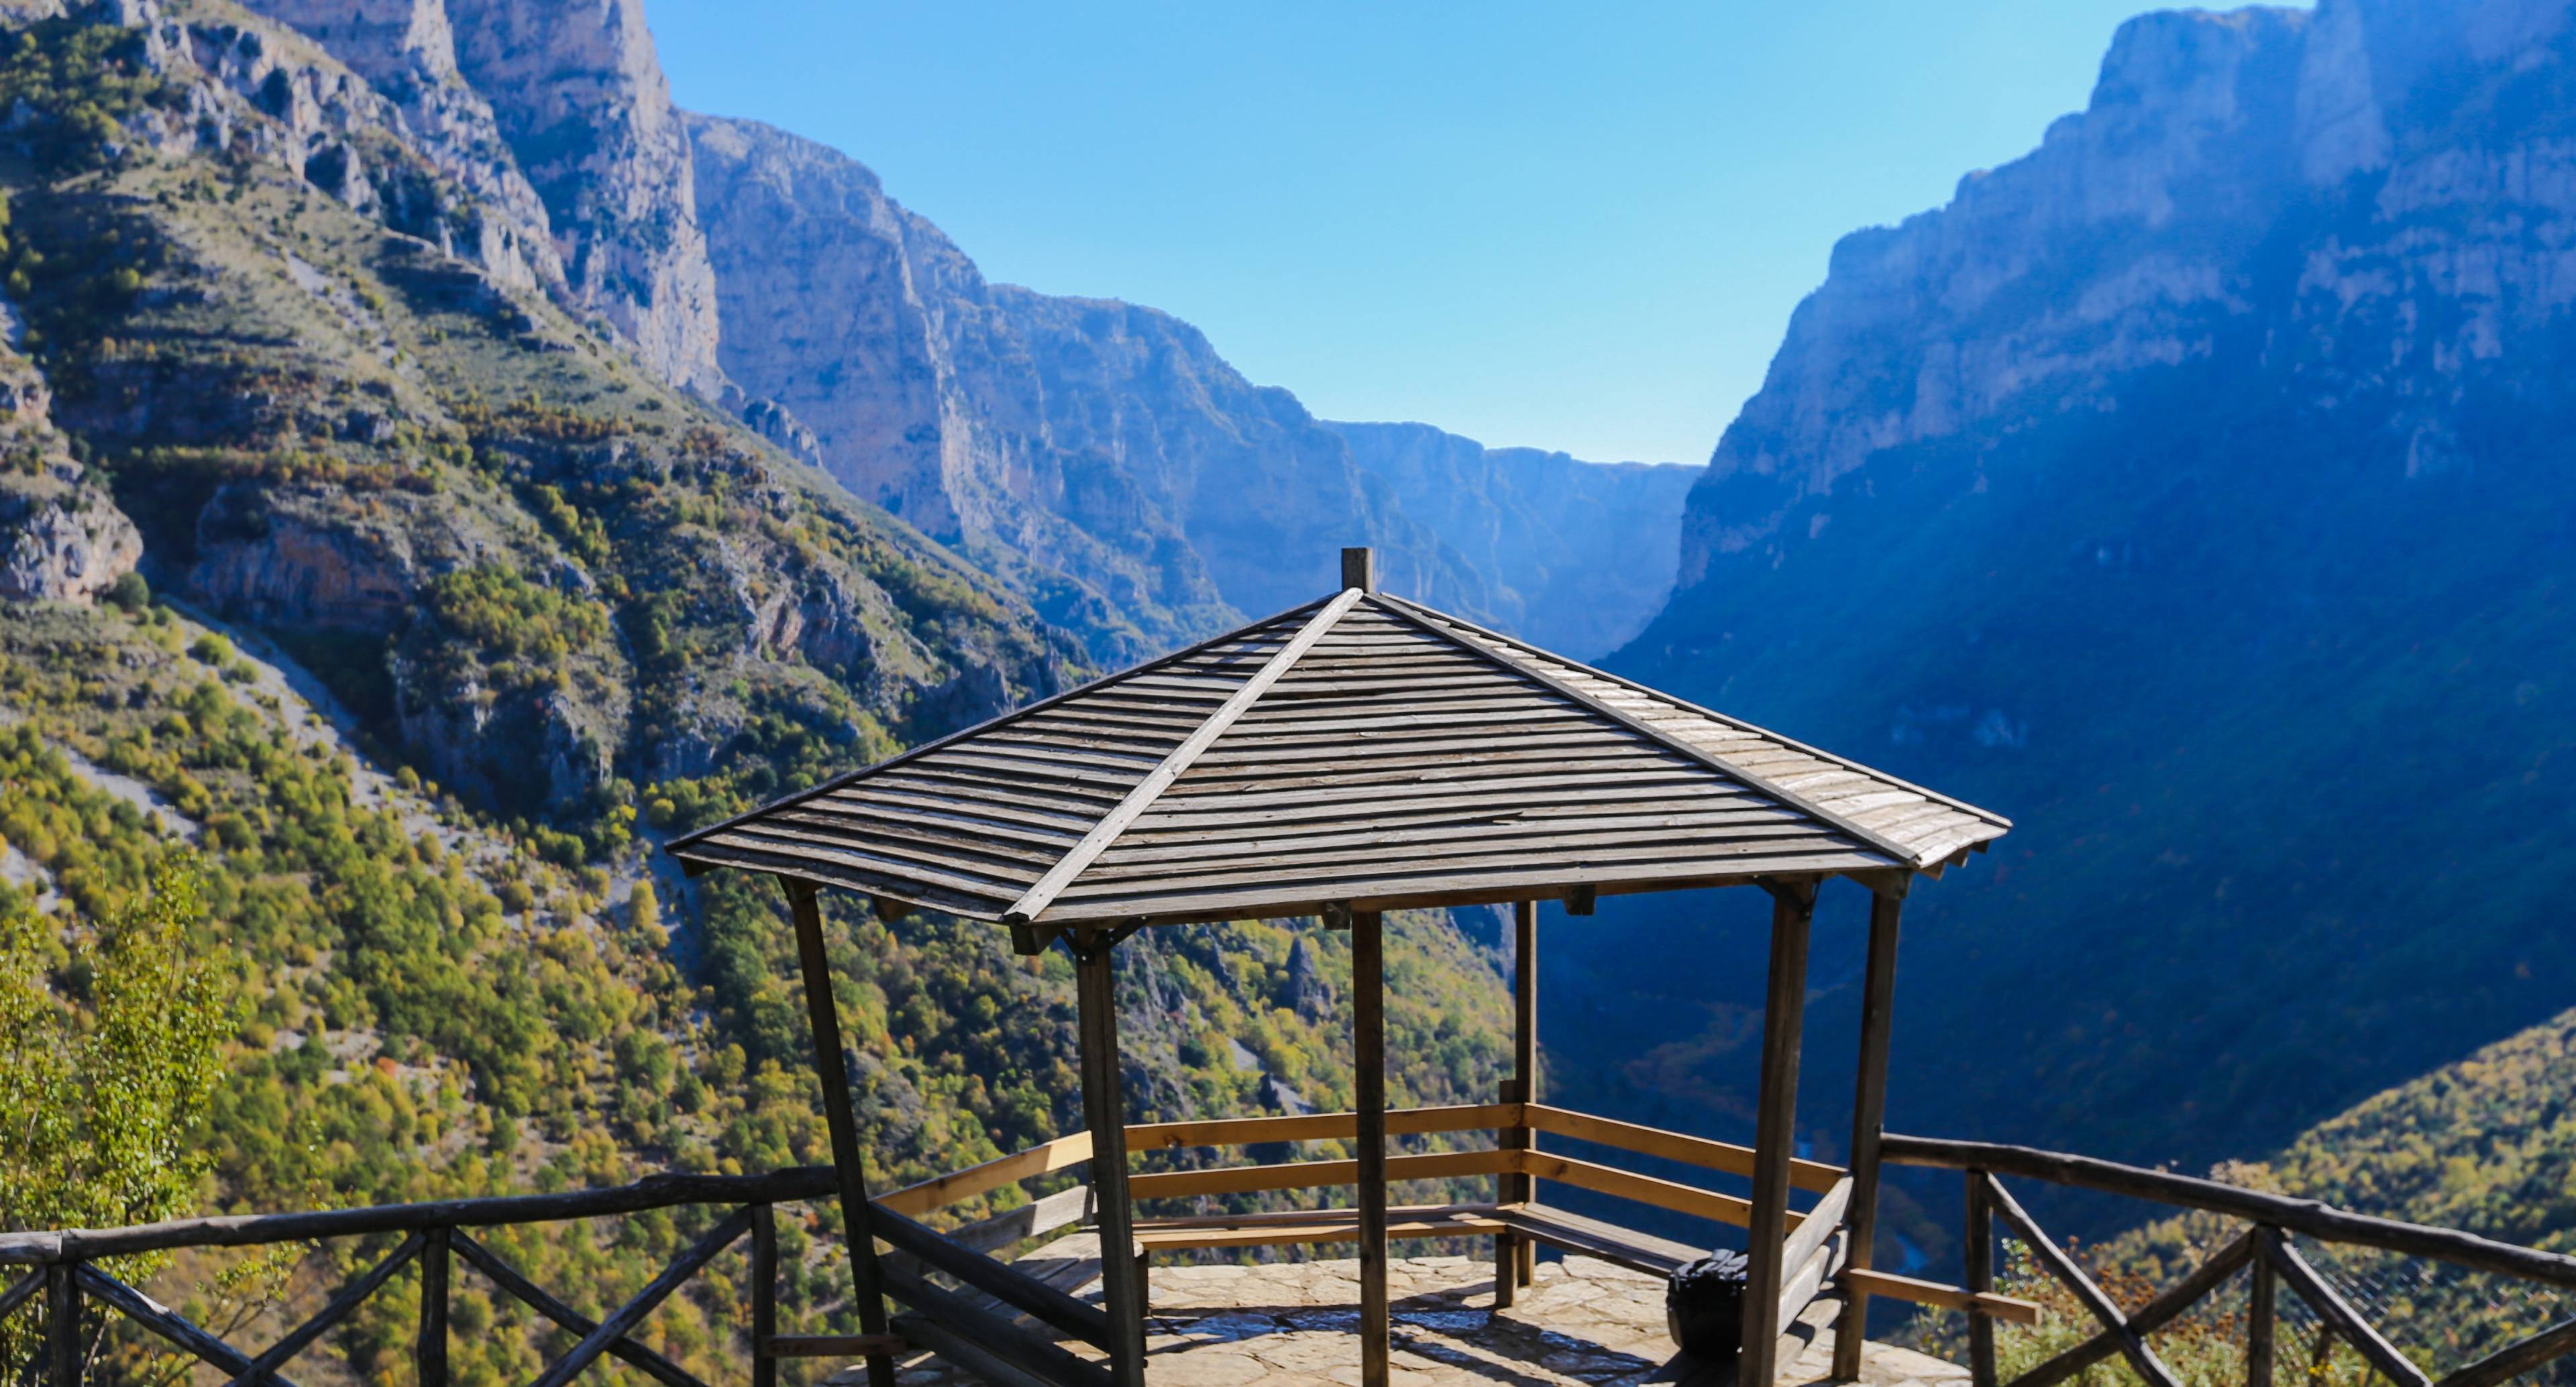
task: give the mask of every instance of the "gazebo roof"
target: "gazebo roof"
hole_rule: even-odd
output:
[[[1719,885],[1767,877],[1934,870],[2007,831],[2004,818],[1399,598],[1357,587],[1039,703],[674,841],[670,848],[693,872],[724,865],[776,873],[961,916],[1043,926],[1269,917]]]

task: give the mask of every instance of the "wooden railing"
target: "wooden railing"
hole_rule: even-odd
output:
[[[605,1355],[672,1387],[705,1387],[693,1374],[631,1337],[650,1312],[748,1233],[751,1377],[757,1387],[770,1387],[782,1357],[862,1356],[912,1345],[935,1352],[994,1382],[1086,1387],[1107,1381],[1104,1370],[967,1295],[939,1287],[923,1273],[934,1269],[1077,1340],[1105,1345],[1108,1330],[1101,1309],[980,1254],[1021,1210],[942,1236],[881,1201],[870,1210],[872,1234],[898,1252],[881,1269],[888,1291],[912,1310],[894,1321],[894,1335],[782,1335],[776,1329],[778,1266],[774,1205],[830,1198],[838,1188],[829,1168],[811,1167],[746,1177],[668,1175],[601,1190],[282,1214],[193,1219],[107,1230],[0,1234],[0,1273],[13,1264],[31,1269],[0,1288],[0,1317],[39,1302],[47,1318],[41,1381],[69,1385],[82,1377],[84,1304],[96,1302],[225,1374],[236,1387],[293,1386],[285,1371],[293,1357],[347,1317],[401,1270],[412,1270],[422,1287],[413,1361],[421,1387],[447,1383],[448,1289],[452,1257],[578,1339],[537,1377],[538,1387],[561,1387]],[[96,1265],[101,1259],[180,1248],[257,1246],[402,1234],[392,1251],[334,1293],[318,1311],[258,1354],[246,1353]],[[731,1210],[624,1304],[595,1322],[536,1285],[466,1230],[618,1215],[687,1205]]]
[[[39,1306],[47,1321],[43,1381],[79,1380],[85,1307],[104,1307],[227,1375],[236,1387],[292,1386],[291,1361],[401,1273],[417,1276],[422,1290],[413,1361],[421,1387],[446,1383],[448,1282],[456,1260],[578,1339],[536,1379],[540,1387],[559,1387],[607,1356],[672,1387],[703,1387],[691,1373],[633,1337],[646,1315],[748,1235],[752,1381],[773,1384],[779,1358],[892,1352],[898,1342],[938,1353],[995,1382],[1096,1387],[1104,1369],[1011,1320],[1023,1314],[1056,1335],[1105,1348],[1110,1338],[1104,1311],[987,1254],[1081,1223],[1092,1207],[1088,1185],[1078,1185],[940,1233],[917,1221],[1020,1182],[1060,1175],[1093,1159],[1092,1135],[1081,1132],[881,1195],[870,1202],[871,1233],[892,1251],[879,1262],[886,1290],[911,1311],[896,1318],[891,1336],[778,1334],[776,1324],[777,1247],[773,1206],[831,1198],[838,1189],[830,1169],[816,1166],[751,1177],[665,1175],[618,1187],[577,1192],[176,1221],[116,1229],[0,1234],[0,1316]],[[1751,1149],[1537,1104],[1517,1102],[1390,1111],[1390,1136],[1491,1132],[1501,1144],[1491,1149],[1390,1156],[1387,1171],[1394,1180],[1505,1176],[1557,1183],[1739,1227],[1749,1221],[1748,1201],[1732,1195],[1538,1148],[1542,1133],[1740,1177],[1752,1171]],[[324,1241],[400,1235],[394,1247],[266,1349],[248,1353],[111,1274],[99,1261],[138,1253]],[[582,1315],[509,1264],[469,1230],[576,1220],[693,1205],[727,1212],[631,1299],[598,1321]],[[1134,1199],[1169,1199],[1347,1186],[1357,1178],[1354,1160],[1330,1159],[1131,1174]],[[1139,1152],[1355,1139],[1355,1113],[1129,1125],[1128,1149]],[[1799,1160],[1791,1182],[1822,1197],[1808,1213],[1791,1215],[1791,1291],[1813,1296],[1827,1269],[1816,1258],[1841,1222],[1851,1183],[1840,1167]]]
[[[1085,1221],[1091,1193],[1082,1183],[941,1232],[918,1221],[1019,1182],[1059,1175],[1093,1158],[1090,1134],[1082,1132],[879,1196],[868,1209],[884,1289],[906,1307],[886,1335],[790,1335],[777,1332],[775,1205],[832,1198],[835,1175],[818,1166],[745,1177],[670,1175],[595,1191],[176,1221],[116,1229],[0,1234],[0,1317],[39,1305],[47,1320],[42,1381],[68,1384],[80,1378],[84,1306],[111,1310],[224,1374],[236,1387],[289,1386],[293,1358],[405,1271],[422,1287],[413,1361],[422,1387],[446,1383],[448,1278],[457,1260],[577,1339],[536,1381],[559,1387],[607,1356],[671,1387],[703,1387],[692,1374],[634,1337],[648,1315],[722,1253],[749,1238],[750,1379],[771,1387],[779,1359],[929,1350],[1002,1387],[1104,1387],[1106,1368],[1065,1348],[1063,1339],[1105,1349],[1113,1337],[1104,1310],[989,1254]],[[1995,1292],[1992,1252],[1998,1220],[2099,1322],[2092,1337],[2013,1379],[2012,1387],[2052,1387],[2117,1354],[2155,1387],[2179,1387],[2147,1339],[2250,1267],[2249,1387],[2271,1387],[2278,1287],[2286,1285],[2324,1327],[2400,1387],[2491,1387],[2576,1351],[2576,1317],[2549,1327],[2434,1381],[2366,1319],[2290,1242],[2291,1236],[2368,1247],[2560,1287],[2576,1287],[2576,1258],[2169,1173],[2021,1147],[1886,1135],[1880,1153],[1887,1164],[1964,1170],[1968,1189],[1967,1285],[1950,1287],[1843,1264],[1854,1183],[1840,1167],[1804,1160],[1792,1166],[1792,1185],[1818,1197],[1786,1220],[1782,1323],[1831,1287],[1968,1311],[1974,1387],[1997,1387],[1993,1323],[2034,1321],[2037,1305]],[[1562,1184],[1720,1223],[1746,1224],[1749,1206],[1736,1196],[1538,1148],[1543,1134],[1734,1176],[1750,1173],[1753,1152],[1739,1146],[1535,1104],[1503,1103],[1389,1112],[1389,1134],[1494,1133],[1495,1148],[1389,1156],[1393,1179],[1496,1177]],[[244,1352],[101,1268],[101,1259],[182,1248],[236,1247],[391,1235],[396,1243],[297,1326],[257,1353]],[[2041,1229],[2001,1178],[2047,1181],[2237,1217],[2249,1225],[2215,1256],[2145,1305],[2124,1311]],[[609,1216],[688,1205],[722,1211],[707,1230],[626,1303],[594,1321],[536,1285],[475,1237],[475,1230]],[[1353,1161],[1316,1160],[1131,1174],[1137,1199],[1172,1199],[1351,1185]],[[1353,1113],[1132,1125],[1126,1131],[1133,1152],[1352,1139]]]
[[[2576,1351],[2576,1317],[2561,1321],[2434,1379],[2365,1317],[2290,1241],[2292,1235],[2434,1260],[2451,1266],[2564,1287],[2576,1287],[2576,1258],[2459,1232],[2355,1213],[2320,1203],[2086,1157],[2016,1146],[1893,1135],[1884,1136],[1881,1157],[1889,1164],[1961,1170],[1966,1178],[1966,1296],[1991,1296],[1996,1220],[2083,1306],[2100,1327],[2091,1337],[2012,1378],[2010,1387],[2052,1387],[2117,1354],[2152,1387],[2180,1387],[2176,1376],[2146,1339],[2250,1268],[2245,1331],[2248,1387],[2271,1387],[2278,1349],[2280,1287],[2285,1286],[2318,1320],[2321,1352],[2340,1340],[2397,1387],[2493,1387]],[[2192,1272],[2141,1306],[2124,1312],[2001,1184],[2001,1176],[2050,1182],[2243,1219],[2248,1226]],[[1992,1308],[1970,1300],[1952,1306],[1970,1312],[1970,1365],[1973,1387],[1998,1387]],[[1857,1270],[1848,1274],[1858,1288],[1874,1291],[1886,1277]]]

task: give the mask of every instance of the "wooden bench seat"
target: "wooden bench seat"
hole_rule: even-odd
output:
[[[1299,1245],[1354,1241],[1358,1238],[1357,1211],[1348,1209],[1284,1211],[1198,1217],[1136,1220],[1135,1241],[1148,1254],[1156,1250],[1219,1247]],[[1390,1239],[1491,1235],[1511,1231],[1492,1205],[1390,1206],[1388,1213]]]
[[[1653,1275],[1666,1276],[1705,1254],[1701,1249],[1535,1203],[1398,1206],[1388,1209],[1388,1237],[1393,1240],[1514,1233],[1570,1253],[1589,1256]],[[1222,1247],[1304,1245],[1354,1241],[1358,1238],[1358,1213],[1349,1208],[1136,1220],[1134,1231],[1139,1249],[1149,1257],[1154,1251]]]

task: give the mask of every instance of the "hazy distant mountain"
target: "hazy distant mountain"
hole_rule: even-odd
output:
[[[1687,469],[1586,469],[1569,458],[1496,454],[1436,432],[1371,432],[1316,421],[1288,391],[1250,384],[1191,325],[1152,309],[1114,301],[1060,298],[986,281],[964,251],[886,194],[872,171],[838,151],[755,122],[691,116],[697,194],[719,287],[722,367],[736,385],[791,415],[810,457],[862,497],[883,505],[1018,585],[1048,617],[1084,633],[1103,662],[1129,660],[1305,600],[1332,583],[1341,545],[1375,544],[1387,586],[1467,614],[1570,632],[1595,654],[1638,627],[1665,593]],[[1565,570],[1618,554],[1654,556],[1608,582],[1572,582]]]
[[[1847,237],[1688,502],[1678,592],[1612,667],[1902,772],[2018,819],[1997,853],[1916,892],[1901,990],[1892,1124],[2195,1163],[2262,1149],[2377,1088],[2426,1071],[2576,1001],[2576,936],[2562,918],[2576,871],[2576,467],[2576,32],[2566,0],[2327,0],[2316,9],[2146,14],[2119,29],[2086,112],[2057,121],[2027,158],[1964,178],[1948,207]],[[1758,1003],[1760,974],[1727,967],[1762,910],[1758,903],[1682,908],[1629,903],[1565,937],[1590,1028],[1552,1032],[1608,1075],[1677,1093],[1750,1081],[1742,1012],[1695,1007],[1712,984]],[[1856,957],[1840,933],[1819,947],[1818,1076],[1848,1051]],[[1848,1090],[1820,1076],[1810,1109],[1821,1119]]]
[[[1423,524],[1486,581],[1479,598],[1489,618],[1548,648],[1580,658],[1594,658],[1633,637],[1668,596],[1673,581],[1684,497],[1703,469],[1672,464],[1594,463],[1531,448],[1495,449],[1424,424],[1329,423],[1348,441],[1362,474],[1386,485],[1407,516]]]

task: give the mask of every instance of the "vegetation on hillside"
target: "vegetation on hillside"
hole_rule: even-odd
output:
[[[2267,1162],[2223,1164],[2214,1178],[2356,1210],[2576,1254],[2576,1011],[2570,1011],[2405,1085],[2383,1092],[2312,1128]],[[2298,1247],[2395,1343],[2435,1377],[2575,1315],[2576,1293],[2379,1252],[2298,1239]],[[2132,1309],[2185,1275],[2243,1229],[2240,1222],[2194,1213],[2165,1217],[2078,1251],[2119,1304]],[[2189,1381],[2241,1381],[2245,1273],[2151,1343]],[[2016,1255],[2000,1284],[2047,1307],[2042,1326],[1998,1334],[1999,1362],[2029,1366],[2091,1335],[2096,1322],[2025,1255]],[[2283,1290],[2284,1363],[2314,1364],[2315,1320]],[[1955,1351],[1963,1342],[1956,1317],[1929,1313],[1914,1328],[1936,1348]],[[2358,1384],[2367,1376],[2352,1349],[2343,1345],[2327,1361],[2325,1375]],[[2087,1381],[2128,1386],[2140,1381],[2124,1364],[2094,1368]],[[2576,1366],[2562,1361],[2527,1381],[2561,1382],[2576,1377]]]
[[[152,69],[122,29],[51,21],[0,33],[0,102],[33,112],[0,147],[9,291],[71,447],[145,532],[150,573],[98,608],[0,607],[0,924],[16,1006],[64,1028],[99,1025],[102,969],[77,947],[143,912],[176,933],[206,988],[220,1073],[163,1202],[137,1212],[236,1211],[555,1189],[629,1180],[656,1170],[752,1171],[825,1158],[789,934],[774,887],[730,873],[686,886],[654,872],[657,840],[1061,686],[1072,646],[1002,588],[900,524],[839,495],[712,410],[645,377],[608,333],[349,209],[247,149],[156,148],[138,132],[149,112],[202,97],[249,130],[270,117],[176,62]],[[834,895],[827,930],[874,1180],[903,1184],[1078,1127],[1070,972],[1062,957],[1016,958],[1003,931],[930,917],[891,924]],[[1309,934],[1301,973],[1289,930],[1247,925],[1156,932],[1123,945],[1131,1111],[1141,1120],[1260,1109],[1284,1086],[1315,1105],[1347,1101],[1342,1016],[1297,980],[1347,975],[1340,942]],[[1389,1016],[1398,1096],[1445,1102],[1490,1094],[1506,1011],[1489,958],[1430,915],[1400,920],[1389,967],[1408,983]],[[260,1344],[388,1246],[362,1239],[285,1258],[182,1257],[153,1273],[156,1294]],[[686,1212],[493,1233],[494,1249],[578,1309],[597,1315],[639,1287],[709,1221]],[[469,1274],[457,1281],[455,1369],[463,1383],[526,1379],[567,1339]],[[654,1315],[642,1337],[712,1379],[731,1375],[746,1290],[730,1258]],[[299,1381],[405,1379],[412,1303],[398,1282],[296,1363]],[[789,1326],[848,1329],[843,1272],[812,1210],[782,1226]],[[0,1093],[101,1082],[113,1072],[8,1050]],[[326,685],[343,735],[280,679],[265,637]],[[117,1220],[116,1210],[10,1204],[0,1226]],[[173,23],[261,24],[213,0],[164,7]],[[180,910],[179,862],[195,860],[199,911]],[[1013,1189],[953,1212],[960,1219],[1025,1196]],[[240,648],[183,611],[233,625]]]

